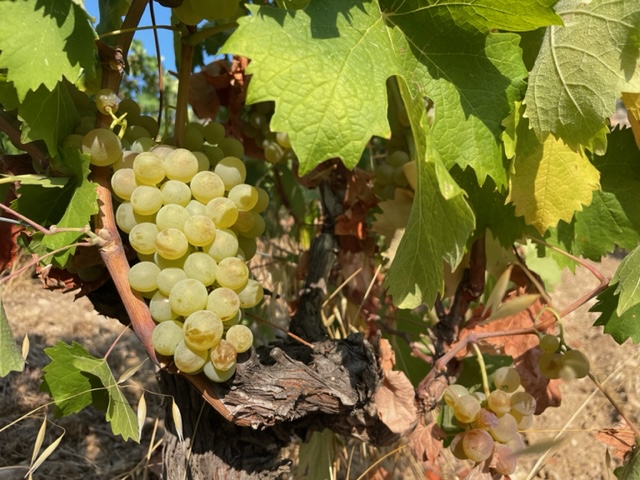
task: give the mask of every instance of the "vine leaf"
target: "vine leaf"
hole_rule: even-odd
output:
[[[11,330],[4,308],[2,301],[2,290],[0,290],[0,377],[6,376],[9,372],[14,371],[22,372],[25,362],[21,354]]]
[[[628,310],[640,304],[640,246],[638,246],[623,259],[611,281],[611,285],[617,283],[617,287],[615,293],[619,295],[618,305],[615,312],[620,316]]]
[[[125,441],[131,438],[135,441],[139,442],[139,433],[136,415],[121,391],[108,365],[104,359],[94,357],[81,345],[76,342],[70,345],[59,341],[55,346],[45,349],[45,353],[51,358],[51,362],[44,368],[44,389],[48,390],[54,400],[58,414],[65,415],[75,413],[92,404],[97,408],[106,409],[106,419],[111,425],[112,430],[115,435],[121,435]]]
[[[517,141],[513,169],[510,180],[510,191],[507,200],[514,204],[516,215],[524,216],[526,223],[531,224],[542,234],[562,220],[570,222],[573,217],[574,212],[591,203],[593,191],[599,189],[599,172],[590,162],[582,150],[574,150],[561,139],[557,139],[552,135],[547,135],[543,142],[539,142],[533,131],[529,129],[527,120],[523,117],[517,125]]]
[[[630,338],[635,343],[640,342],[640,305],[635,305],[621,315],[616,312],[619,304],[619,295],[616,294],[617,285],[611,283],[608,288],[597,297],[597,303],[589,310],[592,312],[600,312],[601,314],[593,325],[596,326],[604,326],[604,332],[610,335],[617,343],[621,344]]]
[[[470,6],[464,10],[456,9],[456,20],[446,16],[448,10],[425,8],[422,2],[368,2],[332,0],[314,0],[305,10],[286,11],[270,7],[248,6],[252,14],[239,20],[240,26],[223,47],[222,52],[238,54],[252,58],[247,72],[253,74],[247,97],[249,103],[274,100],[276,105],[270,128],[288,133],[300,162],[301,173],[307,172],[326,159],[340,157],[349,168],[355,166],[372,135],[388,137],[386,80],[393,75],[405,78],[414,99],[429,97],[435,103],[434,142],[447,169],[457,163],[463,167],[472,166],[481,182],[490,174],[499,186],[506,186],[506,172],[502,159],[500,143],[501,122],[510,112],[514,101],[522,92],[527,71],[522,62],[517,35],[466,30],[455,23],[462,22],[462,11],[477,17]],[[469,76],[470,69],[483,75]]]
[[[82,72],[92,75],[95,71],[95,58],[97,51],[95,44],[95,33],[90,23],[88,14],[78,3],[71,0],[59,0],[48,2],[41,2],[34,0],[0,1],[0,18],[12,20],[3,22],[3,27],[0,31],[0,68],[7,68],[7,80],[13,82],[20,101],[24,100],[27,92],[37,90],[42,85],[51,92],[64,77],[73,83],[78,80]]]
[[[622,99],[627,111],[627,115],[634,135],[637,147],[640,148],[640,93],[628,93],[622,92]]]
[[[528,116],[532,127],[542,142],[550,132],[560,136],[570,143],[588,144],[590,139],[604,126],[607,118],[615,111],[616,103],[622,92],[640,92],[640,75],[637,68],[638,47],[633,40],[640,25],[640,3],[635,0],[618,0],[603,2],[585,2],[581,0],[562,0],[554,7],[564,22],[564,27],[552,26],[547,29],[540,52],[530,76],[529,85],[525,98]]]

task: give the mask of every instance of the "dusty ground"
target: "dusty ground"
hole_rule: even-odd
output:
[[[111,434],[102,413],[90,408],[76,415],[59,419],[53,418],[51,408],[35,410],[50,401],[48,396],[38,391],[41,369],[49,360],[41,350],[61,340],[66,342],[79,341],[95,355],[103,355],[124,328],[118,321],[98,315],[86,299],[73,300],[73,296],[41,290],[36,281],[22,278],[5,288],[3,293],[5,309],[14,333],[20,339],[28,333],[31,343],[27,369],[23,374],[14,373],[0,380],[0,430],[22,415],[32,412],[30,416],[0,432],[0,480],[23,479],[32,455],[33,446],[45,412],[49,421],[43,449],[61,434],[60,426],[67,432],[58,448],[33,477],[38,478],[74,480],[157,478],[157,462],[161,448],[162,424],[160,420],[152,449],[152,433],[157,420],[160,402],[152,368],[147,364],[129,381],[127,390],[131,404],[136,407],[143,390],[148,406],[148,414],[141,444],[125,443]],[[536,422],[527,437],[530,443],[535,444],[554,438],[563,428],[565,441],[545,456],[540,471],[532,477],[557,480],[611,479],[614,465],[607,465],[607,447],[594,439],[595,430],[616,424],[620,418],[601,393],[590,396],[596,388],[587,378],[562,386],[563,403],[560,408],[547,410]],[[594,316],[587,313],[588,307],[584,307],[565,320],[566,335],[571,345],[584,351],[590,358],[601,381],[609,378],[606,386],[635,420],[640,419],[640,389],[638,347],[629,343],[619,346],[599,328],[592,327]],[[133,334],[128,331],[119,341],[109,357],[109,363],[117,376],[127,368],[144,361],[144,355]],[[559,305],[567,304],[598,284],[589,273],[582,269],[575,275],[564,273],[562,284],[553,293]],[[544,456],[543,450],[521,460],[515,479],[525,480],[531,472],[536,461]],[[609,258],[599,268],[607,275],[612,275],[619,260]],[[608,376],[624,363],[614,376]],[[567,422],[577,411],[576,419]]]

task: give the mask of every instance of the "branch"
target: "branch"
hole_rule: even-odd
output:
[[[38,141],[25,144],[21,142],[21,135],[20,128],[15,125],[16,119],[8,112],[1,108],[0,109],[0,130],[7,134],[7,135],[11,141],[17,148],[26,152],[40,165],[46,165],[48,158],[45,152],[43,142]]]

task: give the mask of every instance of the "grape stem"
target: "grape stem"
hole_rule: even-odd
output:
[[[177,29],[170,25],[152,25],[150,26],[135,27],[129,28],[124,28],[108,32],[102,34],[97,38],[101,39],[112,36],[120,35],[126,33],[134,33],[139,31],[152,30],[163,29],[171,31],[176,31]]]
[[[194,46],[186,42],[186,38],[182,40],[181,47],[178,76],[178,82],[179,86],[176,104],[176,110],[174,140],[177,147],[183,147],[184,139],[184,132],[188,117],[188,103],[189,87],[194,51]],[[195,31],[195,27],[186,26],[190,32]]]
[[[30,226],[40,232],[46,235],[53,235],[57,233],[68,232],[88,233],[90,231],[89,227],[57,227],[53,225],[49,228],[44,227],[28,218],[22,215],[4,204],[0,203],[0,209],[4,210],[9,213],[15,217],[20,221]]]
[[[480,368],[484,393],[488,398],[490,394],[489,384],[486,369],[486,367],[482,353],[476,343],[473,343],[472,346],[476,354],[478,364]]]
[[[246,316],[253,319],[267,324],[273,328],[278,330],[284,333],[288,336],[302,344],[308,347],[313,349],[315,347],[311,344],[300,337],[272,323],[267,320],[253,314],[246,312],[245,313]]]

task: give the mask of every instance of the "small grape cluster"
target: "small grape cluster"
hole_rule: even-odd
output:
[[[225,142],[223,125],[211,123],[199,128],[190,123],[185,139],[203,149],[209,146],[217,160],[214,164],[205,153],[139,141],[142,136],[134,140],[149,151],[123,151],[120,138],[109,129],[93,129],[83,136],[81,147],[83,153],[89,154],[93,166],[113,166],[114,172],[111,178],[112,191],[121,202],[116,211],[116,223],[128,238],[140,261],[131,267],[128,276],[130,287],[150,299],[149,306],[152,318],[158,322],[151,337],[157,353],[173,357],[176,367],[184,373],[204,372],[213,382],[227,381],[235,371],[236,357],[250,348],[253,342],[252,330],[241,324],[241,308],[255,307],[263,298],[263,288],[258,282],[250,278],[246,261],[256,253],[256,238],[265,231],[265,222],[260,214],[268,207],[268,192],[245,183],[246,169],[235,139]],[[111,97],[107,104],[97,95],[98,109],[113,115],[119,106]]]
[[[394,199],[396,188],[409,188],[409,182],[405,173],[404,166],[410,162],[410,158],[407,152],[400,150],[396,150],[388,155],[385,161],[378,165],[375,171],[375,179],[373,187],[375,195],[382,200]]]
[[[567,349],[562,343],[559,337],[549,334],[545,334],[540,337],[539,346],[542,352],[538,360],[538,368],[540,372],[549,379],[557,379],[561,378],[568,381],[585,377],[590,372],[590,365],[588,359],[581,351],[573,349]]]
[[[478,392],[470,393],[466,387],[454,384],[445,389],[444,400],[451,409],[457,421],[465,430],[455,436],[450,445],[451,452],[459,459],[467,459],[477,463],[488,461],[487,466],[502,475],[510,475],[515,471],[517,460],[517,452],[524,448],[524,442],[519,431],[529,428],[532,423],[536,407],[535,397],[520,389],[520,375],[513,367],[501,367],[494,372],[495,391],[490,392],[488,397]]]
[[[286,132],[271,132],[269,125],[271,116],[273,112],[273,102],[262,102],[251,106],[246,120],[243,125],[243,134],[248,138],[253,139],[257,146],[263,150],[265,159],[270,163],[275,164],[295,159],[295,155],[292,149],[289,137]]]

